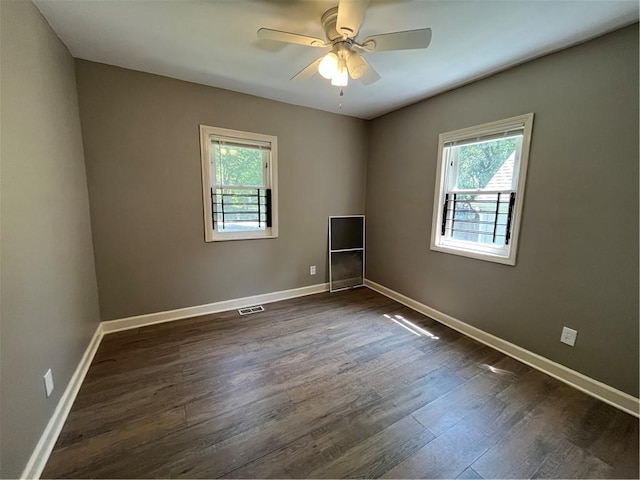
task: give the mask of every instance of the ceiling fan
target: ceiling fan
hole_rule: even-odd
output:
[[[347,86],[349,78],[358,79],[367,86],[375,82],[381,78],[373,67],[366,61],[362,54],[384,51],[428,48],[431,41],[432,32],[430,28],[388,33],[370,36],[361,41],[356,39],[365,15],[369,0],[340,0],[339,5],[328,10],[323,14],[321,21],[327,40],[314,37],[260,27],[257,33],[258,38],[318,48],[331,47],[331,51],[313,62],[296,74],[291,80],[299,80],[309,78],[317,72],[323,77],[331,80],[331,84],[340,87]]]

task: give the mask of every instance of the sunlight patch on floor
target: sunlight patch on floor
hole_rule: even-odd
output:
[[[494,373],[500,374],[504,374],[513,375],[513,372],[506,370],[497,368],[487,364],[483,364],[482,367]]]
[[[384,317],[394,322],[409,331],[415,335],[428,337],[436,340],[440,338],[434,335],[426,330],[416,325],[402,316],[400,315],[395,315],[395,318],[388,314],[383,314]]]

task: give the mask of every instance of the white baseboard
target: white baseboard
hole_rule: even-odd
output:
[[[328,291],[329,287],[327,283],[313,285],[287,290],[229,300],[202,305],[189,307],[173,310],[153,313],[102,322],[103,333],[107,334],[119,331],[188,318],[196,316],[227,311],[255,305],[269,303]]]
[[[640,400],[635,397],[587,376],[486,332],[399,293],[375,282],[366,279],[364,284],[368,287],[461,333],[495,349],[598,399],[637,417],[640,417]]]
[[[58,403],[29,460],[21,476],[22,479],[35,479],[39,478],[53,449],[84,379],[103,336],[102,327],[99,323],[76,369]]]

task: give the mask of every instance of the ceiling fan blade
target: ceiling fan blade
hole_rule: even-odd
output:
[[[362,76],[358,79],[365,85],[369,85],[377,81],[381,78],[377,71],[373,68],[369,62],[368,62],[362,57],[367,66],[366,70]]]
[[[420,49],[427,48],[431,42],[432,32],[429,27],[424,29],[412,30],[371,36],[366,38],[361,44],[367,52],[373,52],[412,49]]]
[[[321,61],[323,57],[320,57],[312,62],[291,78],[292,81],[304,80],[309,78],[318,72],[318,66]]]
[[[287,32],[264,28],[260,28],[257,32],[257,37],[260,39],[270,40],[301,45],[313,47],[323,47],[327,45],[325,41],[318,38]]]
[[[365,13],[369,3],[369,0],[340,0],[338,7],[338,13],[336,23],[336,30],[342,35],[349,38],[354,38],[357,34],[363,21]]]

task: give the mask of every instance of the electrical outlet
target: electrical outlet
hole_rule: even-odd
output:
[[[563,327],[563,328],[560,341],[568,345],[573,347],[575,344],[577,335],[577,331],[567,327]]]
[[[54,383],[51,369],[49,369],[45,374],[43,378],[44,378],[45,390],[46,396],[49,397],[53,391],[54,389]]]
[[[316,267],[315,265],[311,265],[310,268],[310,275],[316,275]]]

